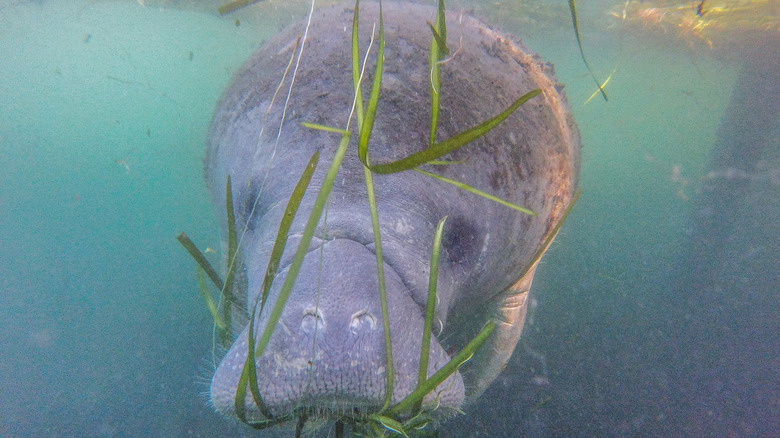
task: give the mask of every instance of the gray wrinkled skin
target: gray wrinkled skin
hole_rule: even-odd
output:
[[[442,109],[439,118],[439,141],[501,112],[524,93],[540,87],[545,93],[529,101],[491,133],[445,158],[457,164],[421,167],[478,188],[539,213],[534,218],[412,171],[374,177],[382,237],[395,374],[394,403],[410,393],[416,385],[432,244],[436,222],[447,215],[438,282],[437,322],[430,352],[429,376],[449,360],[447,351],[460,349],[491,318],[497,321],[497,331],[472,360],[426,397],[426,406],[442,419],[482,392],[504,365],[520,336],[533,269],[532,260],[566,208],[576,188],[579,165],[579,137],[551,70],[510,39],[455,11],[448,11],[448,44],[455,57],[442,66]],[[247,306],[234,312],[246,322],[257,297],[279,224],[291,192],[314,150],[321,151],[320,164],[294,223],[266,311],[257,318],[255,339],[259,339],[290,263],[319,186],[338,143],[339,135],[301,127],[303,121],[345,128],[353,98],[350,53],[352,10],[338,6],[315,12],[281,132],[280,123],[291,74],[286,77],[274,105],[270,105],[305,23],[293,25],[265,44],[239,71],[217,107],[211,128],[206,161],[206,176],[219,217],[224,217],[224,191],[227,175],[231,176],[238,233],[245,229],[240,251]],[[302,270],[265,354],[256,361],[260,392],[274,415],[303,411],[325,419],[345,413],[377,411],[385,394],[385,352],[371,223],[362,168],[358,158],[355,133],[335,183],[328,209],[303,264]],[[432,35],[426,23],[435,19],[435,9],[387,1],[384,6],[386,42],[384,71],[378,115],[368,152],[373,163],[383,163],[425,148],[429,132],[428,49]],[[237,339],[215,372],[210,396],[217,411],[234,417],[234,393],[247,353],[247,326],[236,327]],[[378,12],[375,4],[361,6],[361,53],[365,53]],[[364,96],[368,96],[377,46],[373,47],[364,81]],[[246,391],[247,418],[252,422],[264,419]]]

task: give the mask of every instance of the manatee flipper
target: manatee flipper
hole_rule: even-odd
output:
[[[487,320],[495,321],[495,329],[492,335],[474,355],[470,360],[472,373],[468,379],[467,404],[478,398],[503,370],[511,357],[523,330],[527,309],[529,294],[535,272],[540,260],[554,240],[579,196],[577,191],[555,226],[550,230],[525,273],[509,288],[492,298],[487,306]]]
[[[510,358],[521,335],[527,310],[527,306],[530,288],[538,261],[514,285],[497,296],[492,302],[493,309],[491,318],[495,323],[495,329],[493,333],[472,358],[473,363],[471,367],[474,373],[469,380],[472,385],[468,388],[467,403],[479,397],[501,372]]]

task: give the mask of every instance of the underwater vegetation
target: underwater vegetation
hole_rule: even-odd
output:
[[[757,37],[780,37],[780,4],[774,0],[698,0],[690,1],[668,0],[644,1],[629,0],[610,9],[609,14],[625,26],[629,27],[681,38],[692,45],[697,42],[706,44],[710,49],[720,49],[724,47],[741,47],[746,40],[753,40]]]
[[[433,242],[428,266],[429,278],[416,389],[394,403],[394,365],[383,257],[383,242],[373,176],[395,174],[410,170],[528,216],[536,216],[538,212],[496,196],[460,181],[417,168],[422,165],[451,166],[457,162],[442,159],[488,134],[530,100],[543,98],[542,89],[533,89],[518,97],[502,111],[442,140],[438,140],[441,89],[448,87],[442,79],[441,67],[460,50],[448,45],[444,0],[439,0],[435,21],[428,23],[430,34],[429,59],[429,127],[426,146],[417,152],[389,161],[376,163],[371,160],[369,147],[379,109],[384,67],[385,33],[381,1],[379,5],[378,31],[372,33],[368,50],[361,56],[358,35],[360,3],[356,0],[353,15],[351,42],[351,70],[353,94],[350,116],[344,128],[305,121],[299,122],[302,128],[330,133],[338,137],[338,145],[329,163],[320,163],[320,151],[316,150],[305,165],[288,199],[276,234],[256,301],[246,303],[246,284],[240,252],[247,229],[237,226],[231,178],[228,174],[225,189],[225,205],[227,229],[226,261],[224,281],[184,232],[177,238],[197,263],[198,284],[207,306],[214,319],[215,337],[224,349],[233,345],[235,326],[248,325],[246,358],[243,364],[233,400],[233,410],[239,419],[253,428],[262,429],[294,421],[296,437],[309,425],[321,421],[317,413],[304,409],[275,415],[265,402],[258,380],[257,361],[266,351],[295,285],[318,228],[328,208],[336,179],[353,137],[357,137],[357,157],[361,163],[371,220],[384,341],[384,363],[385,388],[383,405],[375,410],[352,410],[327,419],[335,422],[336,436],[343,436],[345,424],[358,436],[384,436],[388,433],[406,435],[431,432],[428,425],[440,420],[438,396],[426,398],[475,354],[496,329],[495,321],[484,321],[481,329],[430,376],[429,358],[436,317],[438,270],[443,231],[448,218],[441,217],[431,238]],[[301,233],[275,301],[270,305],[269,297],[290,237],[290,231],[305,196],[310,190],[315,172],[321,165],[327,167]],[[554,238],[576,199],[575,195],[562,198],[565,203],[556,214],[526,268],[516,278],[530,277],[538,261]],[[376,61],[367,101],[362,94],[369,52],[376,50]],[[248,398],[252,401],[265,419],[259,422],[246,416]],[[255,326],[258,315],[269,315],[259,338]],[[219,290],[218,301],[212,298],[206,278]],[[247,312],[248,321],[236,321],[235,316]],[[295,42],[296,49],[305,43],[305,37]],[[259,193],[251,206],[253,212],[259,198]],[[353,118],[356,124],[354,133],[350,128]],[[293,64],[292,56],[287,69]]]

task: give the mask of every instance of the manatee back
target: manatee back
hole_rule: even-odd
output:
[[[447,41],[452,58],[442,65],[438,140],[442,140],[499,113],[526,92],[540,87],[544,93],[530,100],[490,133],[445,158],[457,164],[423,167],[539,213],[534,218],[412,171],[375,177],[383,236],[391,264],[401,271],[419,270],[428,264],[434,226],[442,216],[449,216],[444,242],[446,262],[439,281],[455,288],[446,308],[439,310],[443,317],[451,307],[479,303],[507,288],[521,275],[564,210],[576,188],[579,169],[579,137],[559,85],[552,77],[552,69],[515,41],[456,11],[448,11]],[[303,121],[344,128],[353,100],[350,52],[352,9],[339,7],[315,11],[289,101],[283,129],[278,130],[296,59],[293,52],[300,44],[304,23],[292,26],[266,43],[242,68],[223,97],[214,116],[206,160],[206,175],[217,205],[223,205],[225,176],[230,173],[237,191],[256,189],[262,177],[264,183],[258,209],[285,202],[312,151],[322,150],[323,162],[331,157],[339,140],[336,136],[300,126]],[[369,157],[375,164],[397,159],[427,147],[429,132],[429,84],[428,51],[432,34],[425,21],[434,21],[435,8],[386,1],[384,9],[386,47],[383,79],[377,119],[371,138]],[[341,227],[369,242],[371,233],[361,166],[354,147],[346,157],[330,206],[328,228],[336,233]],[[378,12],[375,4],[361,5],[361,51],[367,50]],[[428,284],[426,275],[408,275],[406,280],[420,300]],[[263,224],[249,224],[273,237],[279,217],[255,215],[266,219]],[[363,96],[368,96],[377,46],[373,46],[365,73]],[[247,206],[236,206],[238,221],[247,221]],[[325,167],[321,165],[315,183],[320,179]],[[280,87],[291,60],[293,64]]]

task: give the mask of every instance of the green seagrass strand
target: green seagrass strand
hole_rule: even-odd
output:
[[[422,386],[427,378],[427,372],[431,338],[435,312],[439,257],[442,236],[444,227],[447,217],[444,217],[438,222],[435,233],[430,263],[429,282],[423,334],[421,345],[421,349],[420,362],[417,387]],[[422,404],[422,398],[415,405],[412,411],[416,413],[420,411]]]
[[[456,371],[464,363],[471,357],[474,353],[488,338],[495,328],[495,321],[488,321],[478,334],[458,353],[432,376],[425,381],[423,385],[419,385],[416,389],[397,404],[388,410],[387,414],[391,416],[397,416],[412,408],[429,393]]]
[[[323,212],[324,208],[333,186],[334,181],[346,152],[350,137],[349,132],[344,132],[340,141],[332,162],[326,174],[303,231],[302,236],[285,279],[261,337],[255,349],[255,357],[261,357],[280,318],[284,307],[292,291],[293,286],[300,271],[303,260]]]
[[[428,148],[398,160],[388,163],[372,165],[369,162],[366,149],[360,156],[361,161],[374,173],[383,174],[395,173],[411,169],[439,158],[483,136],[502,122],[528,100],[540,94],[542,90],[536,89],[525,94],[503,111],[497,115],[467,130],[453,136]]]
[[[254,401],[263,415],[270,420],[275,420],[262,398],[257,380],[255,361],[255,347],[254,324],[259,305],[261,315],[288,238],[289,230],[316,168],[319,157],[319,151],[315,151],[306,166],[289,200],[280,224],[263,281],[259,303],[255,301],[249,323],[247,344],[248,348],[247,355],[238,384],[234,402],[236,414],[243,422],[250,424],[245,418],[245,404],[244,400],[246,389],[248,385]]]
[[[446,29],[445,8],[443,0],[439,0],[435,25],[428,24],[433,34],[429,52],[429,61],[430,79],[429,88],[431,104],[430,124],[429,147],[436,143],[436,138],[440,105],[441,84],[440,77],[440,62],[449,51],[446,45]]]

